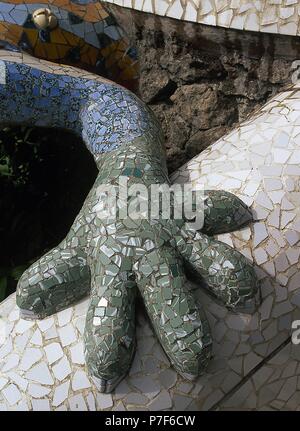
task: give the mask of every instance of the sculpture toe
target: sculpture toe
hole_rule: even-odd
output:
[[[131,274],[126,272],[121,272],[109,280],[106,275],[111,269],[104,266],[96,264],[92,270],[92,289],[91,300],[86,320],[86,324],[84,334],[86,363],[90,374],[99,390],[105,393],[111,392],[129,370],[134,356],[136,344],[135,331],[135,304],[136,286]]]
[[[21,316],[25,319],[41,319],[67,307],[83,297],[90,291],[90,274],[85,257],[75,250],[69,250],[62,244],[43,256],[23,273],[18,283],[17,289],[16,302],[20,309]]]

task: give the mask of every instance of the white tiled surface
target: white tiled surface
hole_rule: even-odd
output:
[[[143,314],[139,313],[138,320],[138,349],[129,376],[121,383],[113,394],[99,394],[88,376],[84,364],[82,334],[83,325],[78,325],[78,321],[84,321],[88,305],[88,298],[65,312],[68,318],[63,320],[63,327],[60,313],[42,321],[32,322],[29,326],[26,321],[19,319],[19,313],[15,303],[15,295],[12,295],[0,305],[0,318],[5,328],[5,338],[0,346],[0,410],[110,410],[166,410],[193,407],[194,403],[204,386],[200,382],[194,383],[185,382],[174,370],[169,367],[169,363],[152,332]],[[64,329],[64,334],[70,342],[66,344],[59,334],[60,329]],[[48,338],[50,329],[55,336]]]
[[[265,364],[243,385],[222,403],[219,410],[275,410],[300,411],[300,348],[290,343],[282,349],[271,359]]]
[[[300,14],[300,6],[298,0],[189,0],[104,0],[104,1],[121,6],[159,15],[192,22],[196,22],[208,25],[244,30],[283,34],[295,36],[300,34],[299,20]]]

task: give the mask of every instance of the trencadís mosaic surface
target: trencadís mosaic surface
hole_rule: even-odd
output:
[[[80,1],[74,0],[55,0],[47,2],[41,1],[9,0],[0,2],[0,46],[9,49],[19,49],[39,58],[83,68],[118,82],[130,89],[134,89],[136,83],[138,68],[137,58],[135,50],[130,47],[126,35],[116,22],[113,16],[108,13],[100,2],[91,0]]]
[[[300,34],[299,19],[300,6],[298,0],[256,0],[252,1],[246,0],[104,0],[105,2],[145,12],[177,19],[185,21],[195,22],[207,25],[250,31],[290,35],[295,36]]]
[[[4,51],[0,55],[1,97],[0,108],[2,124],[19,123],[64,128],[80,135],[93,155],[99,169],[99,175],[79,214],[64,241],[34,264],[21,276],[17,291],[17,302],[24,318],[41,319],[74,303],[87,294],[91,296],[84,333],[85,353],[87,368],[101,392],[110,392],[130,370],[136,347],[135,326],[135,299],[139,291],[158,338],[173,367],[187,379],[196,378],[204,369],[210,357],[211,339],[208,324],[196,305],[192,292],[187,288],[183,267],[183,259],[190,270],[217,300],[228,307],[253,311],[258,291],[258,282],[253,269],[244,256],[225,244],[214,240],[209,234],[235,230],[252,220],[249,208],[233,195],[224,192],[206,191],[204,208],[205,223],[201,232],[194,230],[182,219],[117,217],[113,222],[99,217],[103,196],[101,187],[106,184],[115,187],[120,176],[126,176],[129,186],[164,184],[168,182],[160,127],[150,110],[135,96],[120,86],[96,76],[87,74],[79,70],[44,62],[22,54]],[[134,204],[134,197],[129,196],[124,205]]]

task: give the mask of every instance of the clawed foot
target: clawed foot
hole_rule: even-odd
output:
[[[134,356],[136,344],[135,329],[135,302],[139,291],[157,336],[172,365],[185,378],[194,379],[204,370],[210,358],[212,341],[206,318],[200,313],[192,293],[186,286],[186,275],[197,281],[219,302],[234,311],[254,312],[258,301],[258,281],[251,265],[243,255],[225,244],[215,240],[211,235],[238,229],[251,221],[251,215],[247,207],[237,198],[228,192],[206,192],[205,223],[201,232],[193,230],[182,220],[162,220],[156,221],[128,219],[109,224],[102,223],[92,211],[96,192],[90,194],[68,237],[56,248],[49,252],[27,270],[20,279],[17,291],[17,303],[21,310],[21,316],[26,319],[43,318],[72,304],[89,293],[91,297],[84,334],[86,362],[98,391],[106,393],[111,392],[128,372]]]

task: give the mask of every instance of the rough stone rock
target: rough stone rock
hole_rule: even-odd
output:
[[[113,5],[108,5],[114,15],[129,34],[138,51],[140,68],[139,95],[153,110],[161,122],[165,135],[169,170],[171,172],[225,134],[230,128],[246,118],[251,112],[259,107],[291,81],[292,62],[300,57],[300,41],[293,37],[254,33],[206,26],[201,24],[189,23],[135,11]]]
[[[228,129],[226,126],[218,126],[209,129],[205,131],[198,131],[194,134],[190,136],[189,140],[187,141],[185,149],[186,157],[187,158],[193,157],[206,148],[216,140],[224,135]]]

